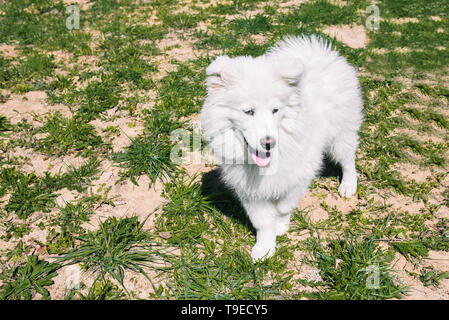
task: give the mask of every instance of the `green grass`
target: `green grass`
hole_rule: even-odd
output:
[[[79,192],[86,191],[87,188],[96,177],[95,177],[99,172],[100,161],[96,158],[92,157],[77,167],[72,164],[67,164],[67,172],[63,174],[57,174],[54,176],[46,175],[45,178],[49,177],[48,178],[48,184],[53,186],[53,188],[58,189],[66,188],[69,190],[75,190]]]
[[[51,227],[47,236],[46,251],[51,254],[58,253],[65,253],[69,250],[75,247],[76,243],[77,237],[86,233],[86,230],[82,227],[82,223],[89,222],[89,218],[94,212],[90,199],[84,199],[75,203],[67,202],[64,207],[60,207],[57,215],[53,218],[49,224]]]
[[[13,170],[3,169],[2,172],[2,181],[6,182],[11,193],[11,196],[4,208],[6,212],[14,212],[20,219],[25,219],[34,212],[37,211],[49,212],[50,208],[55,205],[54,199],[56,198],[56,194],[53,193],[51,189],[47,187],[43,181],[33,173],[25,174]]]
[[[10,132],[10,130],[11,132],[13,127],[11,124],[9,120],[6,116],[0,115],[0,137],[9,136]],[[0,163],[3,163],[3,159],[5,158],[5,154],[3,145],[3,141],[1,141],[0,144],[0,149],[4,150],[3,151],[2,155],[0,157]],[[0,189],[1,190],[1,186]],[[1,191],[0,192],[1,195]]]
[[[421,274],[419,277],[420,281],[427,287],[433,285],[433,286],[437,286],[440,284],[440,280],[445,279],[449,279],[449,272],[442,272],[437,270],[432,266],[428,267],[426,267],[422,269]]]
[[[199,18],[197,15],[194,15],[183,12],[177,14],[173,14],[170,9],[162,7],[157,11],[157,16],[162,22],[166,26],[170,28],[179,29],[187,29],[192,28],[196,26]]]
[[[384,1],[378,5],[381,11],[382,10],[384,15],[389,18],[412,17],[418,17],[423,18],[434,15],[441,15],[447,12],[441,10],[444,4],[444,0],[439,0],[430,2],[423,0],[414,1],[413,3],[409,3],[405,0],[400,0],[398,1]]]
[[[0,32],[0,39],[6,42],[17,41],[22,45],[40,47],[49,50],[55,50],[62,49],[79,54],[89,54],[91,51],[88,43],[91,37],[90,34],[82,31],[82,26],[84,25],[83,12],[80,12],[80,29],[70,31],[66,28],[65,21],[68,16],[65,12],[65,7],[62,1],[42,0],[35,1],[27,0],[18,0],[13,3],[7,2],[0,4],[0,8],[4,13],[2,20],[2,29]]]
[[[341,8],[326,1],[321,0],[319,1],[314,1],[301,4],[297,10],[293,10],[279,19],[282,24],[288,29],[292,28],[300,23],[310,27],[315,27],[325,25],[332,25],[341,23],[350,24],[358,20],[357,8],[362,6],[365,2],[363,1],[352,1],[351,5],[345,6]]]
[[[449,62],[448,11],[444,1],[378,1],[382,21],[379,30],[366,31],[370,40],[367,47],[355,49],[321,31],[329,25],[365,25],[367,0],[350,0],[341,6],[329,1],[319,0],[287,5],[277,2],[235,0],[210,4],[194,1],[182,5],[172,0],[143,1],[120,0],[99,0],[80,6],[80,30],[67,30],[65,4],[58,0],[19,1],[0,3],[0,42],[14,48],[16,56],[0,52],[0,112],[11,101],[20,102],[28,91],[44,91],[47,95],[46,104],[62,105],[70,109],[70,115],[54,112],[23,114],[0,113],[0,207],[1,275],[0,299],[53,298],[50,287],[61,265],[45,261],[54,256],[63,265],[78,264],[94,278],[92,284],[65,291],[65,299],[95,300],[142,298],[171,299],[379,299],[403,298],[408,288],[401,278],[404,271],[437,291],[447,277],[428,257],[430,251],[449,252],[448,220],[440,215],[449,205],[447,177],[449,141],[447,66]],[[179,128],[193,133],[192,119],[196,119],[206,96],[205,68],[219,54],[259,56],[286,34],[317,34],[329,40],[361,73],[365,118],[360,133],[360,146],[356,160],[359,182],[356,198],[351,200],[349,209],[332,200],[337,191],[341,170],[327,161],[324,172],[313,181],[309,191],[316,209],[302,206],[295,211],[288,234],[278,238],[277,252],[271,259],[253,265],[249,253],[255,242],[255,231],[234,194],[221,183],[216,170],[195,174],[171,159],[174,143],[170,133]],[[115,216],[130,195],[120,193],[129,181],[137,186],[143,175],[150,179],[148,192],[156,192],[156,183],[161,181],[163,202],[154,213],[154,224],[149,229],[135,216]],[[30,167],[33,152],[53,166],[53,161],[69,155],[84,158],[80,164],[63,163],[58,171],[35,173]],[[148,285],[142,297],[127,287],[125,277],[131,273],[148,276]],[[126,133],[115,121],[122,119],[126,123],[141,124],[144,128],[125,143]],[[313,268],[319,273],[320,281],[305,280],[304,268]],[[407,262],[405,270],[395,270],[395,260],[403,256]],[[70,192],[67,201],[55,203],[62,190]],[[173,38],[183,43],[174,43],[165,48],[159,41]],[[379,288],[368,288],[374,275],[378,275]],[[193,54],[176,53],[192,43]],[[86,226],[99,219],[98,229],[88,231]],[[104,218],[102,208],[111,211],[112,216]],[[418,18],[401,24],[398,18]],[[410,167],[418,172],[417,176],[409,175]],[[43,232],[46,236],[35,238],[37,232]]]
[[[144,269],[157,259],[157,254],[151,249],[150,236],[142,230],[145,221],[139,222],[137,217],[121,218],[110,217],[100,223],[98,230],[93,232],[88,232],[77,237],[80,245],[72,249],[59,258],[58,261],[67,264],[81,263],[84,269],[96,275],[97,278],[104,280],[106,275],[110,275],[114,279],[120,283],[125,290],[124,281],[124,274],[125,270],[130,270],[141,273],[151,282]]]
[[[178,67],[176,71],[170,72],[161,80],[157,90],[159,98],[156,109],[152,114],[153,117],[163,117],[169,114],[173,117],[179,118],[183,116],[188,116],[199,112],[203,100],[206,94],[204,82],[205,78],[205,73],[204,69],[209,61],[201,58],[190,64],[186,64],[176,63]],[[170,132],[177,128],[172,124]],[[162,114],[157,116],[156,112]]]
[[[44,134],[44,138],[38,138],[36,142],[36,150],[40,151],[48,155],[64,155],[72,153],[75,153],[82,156],[88,156],[93,154],[97,149],[104,148],[105,145],[101,137],[96,134],[95,129],[92,125],[88,123],[82,118],[75,117],[69,118],[65,117],[59,112],[46,115],[45,119],[42,119],[43,125],[37,129],[35,133]]]
[[[411,50],[408,52],[402,53],[395,51],[391,51],[384,54],[370,54],[371,61],[367,66],[368,70],[388,76],[395,75],[406,75],[413,79],[424,77],[429,70],[438,73],[448,62],[449,56],[447,52],[447,47],[449,43],[449,39],[447,35],[448,28],[447,19],[447,12],[440,6],[444,3],[440,1],[433,2],[419,1],[405,5],[406,1],[383,1],[379,6],[381,14],[387,20],[381,23],[379,31],[368,33],[372,39],[369,45],[372,48],[384,48],[390,50],[399,49],[405,47]],[[411,22],[399,24],[390,20],[392,18],[402,18],[404,17],[419,18],[419,23]],[[431,15],[440,17],[441,21],[437,21],[430,19]]]
[[[22,59],[18,61],[0,56],[0,66],[1,64],[0,78],[1,88],[11,88],[16,93],[25,93],[33,90],[37,90],[45,86],[45,80],[52,75],[56,66],[51,55],[31,51]]]
[[[91,159],[77,168],[73,165],[69,165],[69,170],[63,174],[52,175],[48,172],[44,172],[44,176],[38,176],[34,173],[25,174],[14,167],[5,167],[0,170],[0,180],[1,184],[0,191],[0,197],[9,192],[10,197],[4,208],[7,213],[15,213],[20,219],[25,219],[33,213],[37,211],[49,212],[55,205],[54,201],[57,196],[56,191],[65,188],[72,190],[85,191],[92,180],[92,176],[96,174],[99,163],[95,159]]]
[[[150,185],[154,184],[158,178],[161,179],[166,179],[171,177],[177,171],[177,167],[172,163],[170,158],[171,150],[171,145],[167,143],[167,138],[160,138],[156,135],[149,135],[147,136],[142,136],[132,139],[130,145],[122,152],[113,154],[113,159],[118,165],[122,169],[120,173],[123,179],[129,178],[135,185],[138,185],[137,178],[143,174],[145,174],[149,177],[151,182]]]
[[[56,271],[60,268],[60,265],[55,263],[50,263],[44,260],[40,260],[36,255],[31,255],[26,262],[18,266],[1,271],[0,278],[3,282],[2,286],[0,288],[0,300],[19,300],[21,299],[30,300],[38,294],[40,294],[42,299],[50,299],[50,293],[45,287],[53,284],[55,282],[51,279],[57,275]]]
[[[214,251],[214,247],[205,240],[204,250],[200,247],[195,250],[184,250],[183,254],[172,265],[174,276],[171,282],[167,284],[168,297],[179,299],[264,299],[271,297],[281,297],[283,292],[289,288],[288,282],[292,276],[282,274],[282,268],[277,267],[278,261],[262,265],[254,265],[248,253],[232,246],[222,245],[220,250]],[[277,275],[267,279],[267,274],[276,269]]]
[[[121,288],[113,283],[109,280],[102,281],[101,279],[97,278],[85,294],[78,289],[72,289],[67,292],[63,300],[119,300],[126,299],[127,295]],[[86,285],[82,285],[80,289],[86,289]]]
[[[364,239],[360,240],[356,238],[350,239],[340,239],[332,240],[324,247],[320,247],[315,251],[312,263],[316,265],[319,269],[322,282],[315,283],[311,283],[312,287],[317,287],[318,291],[311,294],[304,294],[313,298],[337,300],[341,299],[362,300],[398,298],[406,292],[404,286],[397,282],[400,280],[395,276],[393,271],[388,268],[392,257],[386,252],[379,248],[377,244],[371,239]]]
[[[423,243],[417,240],[413,240],[411,241],[407,241],[394,243],[393,242],[392,247],[400,253],[408,260],[414,258],[418,259],[429,256],[428,255],[428,250],[423,244]]]
[[[201,193],[201,185],[195,181],[196,177],[186,178],[182,176],[177,176],[174,181],[166,184],[164,191],[162,195],[170,201],[164,206],[161,217],[158,221],[158,230],[164,232],[168,232],[172,235],[168,241],[169,243],[179,245],[190,243],[194,243],[201,240],[203,236],[209,229],[211,225],[210,217],[215,213],[208,199]]]

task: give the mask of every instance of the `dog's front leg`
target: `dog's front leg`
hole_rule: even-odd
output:
[[[260,200],[242,200],[242,203],[257,233],[256,236],[256,243],[252,249],[251,256],[254,262],[271,257],[275,253],[276,239],[276,210],[274,206],[270,201]]]
[[[297,206],[303,196],[307,192],[308,183],[303,183],[289,191],[286,195],[275,202],[275,208],[277,209],[276,220],[276,235],[279,236],[284,234],[288,231],[290,223],[290,218],[293,211]]]

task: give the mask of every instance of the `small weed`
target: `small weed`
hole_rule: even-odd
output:
[[[55,282],[51,279],[57,275],[56,272],[60,267],[60,265],[56,263],[50,263],[44,260],[39,260],[35,254],[28,257],[27,262],[16,267],[8,269],[4,269],[0,276],[0,280],[2,280],[3,284],[0,288],[0,300],[17,300],[22,299],[29,300],[33,298],[37,293],[41,295],[43,299],[49,299],[50,295],[48,290],[44,287],[52,285]]]
[[[96,80],[90,81],[88,85],[83,89],[77,92],[77,99],[80,106],[76,115],[83,119],[93,120],[106,111],[118,106],[121,99],[122,88],[119,85],[112,77],[103,73],[99,75],[100,80]]]
[[[56,253],[60,254],[66,252],[70,249],[75,247],[76,238],[82,235],[86,232],[81,226],[81,224],[89,221],[89,217],[93,214],[93,210],[91,201],[84,201],[87,199],[83,199],[75,203],[66,203],[64,207],[59,207],[59,211],[50,223],[50,226],[58,227],[58,229],[51,228],[48,233],[47,238],[46,251],[51,254]]]
[[[421,259],[427,257],[428,255],[428,250],[422,241],[416,240],[410,240],[412,241],[394,242],[390,245],[397,251],[403,255],[406,259],[410,261],[413,258],[417,259]]]
[[[40,179],[33,173],[25,174],[16,171],[12,171],[16,179],[15,183],[11,186],[11,196],[5,207],[6,212],[14,212],[20,219],[25,219],[34,212],[37,211],[49,212],[51,208],[55,205],[54,199],[56,198],[56,194],[52,194],[52,190],[47,189]],[[12,176],[9,175],[8,178]]]
[[[116,285],[109,280],[103,280],[98,277],[91,286],[88,290],[87,294],[84,294],[79,290],[72,289],[67,292],[63,300],[116,300],[126,299],[127,297],[126,293]]]
[[[187,64],[178,64],[178,70],[173,72],[169,72],[167,76],[162,79],[160,85],[157,90],[159,95],[159,102],[157,105],[157,109],[168,114],[173,114],[175,110],[178,117],[186,116],[187,117],[194,113],[199,112],[202,102],[206,94],[205,90],[204,81],[205,76],[204,69],[208,60],[198,59],[197,62],[200,66]],[[201,67],[200,71],[197,70]]]
[[[187,178],[185,182],[183,176],[179,176],[174,178],[171,182],[166,183],[164,191],[162,195],[166,198],[170,200],[163,208],[162,218],[158,220],[158,229],[165,232],[169,232],[173,235],[167,242],[174,243],[178,244],[199,241],[207,230],[209,230],[211,222],[208,218],[214,211],[206,197],[201,193],[201,185],[196,181],[196,177]]]
[[[440,282],[440,280],[445,279],[449,279],[449,272],[443,272],[436,270],[433,266],[430,266],[422,268],[421,273],[419,277],[420,281],[427,287],[432,285],[433,286],[438,286]]]
[[[62,174],[60,173],[52,176],[48,172],[44,172],[44,176],[42,179],[45,185],[54,190],[59,190],[65,188],[69,190],[75,190],[79,192],[83,192],[86,191],[87,187],[95,178],[95,177],[99,172],[100,161],[96,158],[92,157],[83,163],[79,167],[75,167],[72,163],[67,165],[67,172]]]
[[[137,179],[140,175],[145,174],[150,178],[152,184],[154,184],[158,178],[162,179],[172,177],[174,173],[179,169],[176,166],[171,160],[170,156],[172,148],[172,145],[168,137],[161,136],[157,137],[157,132],[150,135],[142,135],[136,138],[131,139],[131,144],[122,152],[114,153],[112,156],[114,162],[118,163],[118,166],[123,169],[120,173],[122,177],[121,180],[128,178],[136,185],[138,186]]]
[[[160,8],[157,12],[158,18],[162,21],[165,26],[175,29],[188,29],[192,28],[196,26],[198,21],[198,16],[183,12],[177,14],[173,14],[169,9],[164,8]]]
[[[78,54],[91,54],[89,43],[91,37],[89,33],[82,32],[83,18],[83,12],[81,12],[80,26],[80,30],[68,31],[64,22],[67,18],[65,10],[66,6],[63,2],[59,1],[45,0],[40,1],[28,0],[18,0],[13,3],[7,2],[0,4],[0,8],[3,13],[1,20],[2,28],[0,31],[0,38],[7,42],[16,41],[23,45],[32,46],[49,50],[66,50]]]
[[[10,131],[12,127],[11,124],[7,118],[6,116],[0,115],[0,135],[7,131]]]
[[[43,120],[43,126],[37,129],[35,133],[45,134],[45,137],[36,140],[36,149],[48,155],[65,155],[74,152],[80,155],[85,156],[93,154],[97,148],[104,148],[104,144],[100,136],[96,134],[95,129],[92,125],[87,123],[84,119],[77,117],[68,118],[64,116],[59,112],[47,115]]]
[[[57,67],[53,61],[53,57],[40,53],[32,52],[28,55],[26,55],[24,59],[20,60],[18,64],[12,64],[12,60],[4,58],[0,55],[0,65],[2,69],[0,72],[0,79],[2,83],[1,87],[6,88],[13,88],[14,92],[21,94],[34,90],[38,90],[40,82],[53,74],[53,70]]]
[[[141,273],[151,282],[143,268],[152,266],[149,264],[155,261],[157,256],[156,251],[148,247],[150,238],[142,229],[144,222],[139,222],[137,217],[115,219],[115,217],[111,217],[100,223],[99,230],[80,235],[77,239],[80,243],[80,245],[72,249],[56,260],[68,264],[81,263],[84,267],[84,269],[96,274],[103,279],[107,274],[114,279],[126,290],[123,283],[125,270],[130,270]]]
[[[34,212],[38,211],[49,212],[55,205],[54,199],[58,196],[54,192],[63,188],[74,190],[81,192],[86,190],[86,185],[92,180],[92,176],[96,174],[98,169],[99,164],[96,159],[91,158],[89,161],[77,168],[70,166],[68,172],[63,174],[51,175],[45,171],[43,176],[38,176],[34,173],[25,174],[13,167],[6,167],[0,170],[0,197],[9,192],[11,195],[8,202],[5,206],[5,212],[15,212],[19,218],[25,219]]]
[[[362,240],[345,238],[341,240],[331,240],[326,246],[321,248],[313,253],[314,257],[311,263],[319,268],[323,282],[315,285],[320,291],[305,295],[312,298],[327,299],[354,299],[358,300],[398,298],[405,293],[404,289],[401,284],[397,284],[397,276],[392,275],[389,265],[391,258],[383,251],[382,251],[372,239],[366,239]]]
[[[8,241],[12,238],[20,239],[31,232],[31,229],[29,225],[25,223],[22,224],[18,223],[13,223],[13,222],[9,220],[10,221],[1,222],[2,227],[3,229],[4,235],[0,237],[0,238],[6,240],[4,241]]]

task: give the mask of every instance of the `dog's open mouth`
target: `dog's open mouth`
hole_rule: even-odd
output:
[[[244,142],[251,154],[253,160],[256,165],[260,167],[264,167],[268,165],[269,164],[271,160],[271,156],[270,152],[266,151],[259,151],[252,148],[248,143],[245,137],[243,137]]]
[[[268,165],[271,159],[271,155],[270,152],[260,152],[256,150],[255,153],[252,153],[252,157],[255,163],[260,167],[264,167]]]

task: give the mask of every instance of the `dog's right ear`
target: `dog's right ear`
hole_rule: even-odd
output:
[[[208,89],[213,90],[221,89],[229,85],[232,81],[232,77],[230,73],[231,63],[232,59],[226,55],[220,55],[207,67],[206,71],[207,77],[206,82]]]

